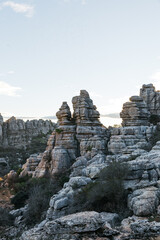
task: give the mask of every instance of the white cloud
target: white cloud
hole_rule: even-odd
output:
[[[1,5],[1,8],[5,7],[9,7],[14,11],[18,13],[22,13],[25,14],[26,17],[32,17],[34,13],[34,6],[26,4],[16,3],[12,1],[5,1],[7,2],[3,2]]]
[[[20,87],[16,87],[12,86],[9,84],[3,81],[0,81],[0,95],[13,96],[11,97],[21,96],[17,94],[17,90],[18,91],[22,89]]]

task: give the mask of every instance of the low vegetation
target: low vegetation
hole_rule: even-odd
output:
[[[56,133],[58,133],[59,134],[63,132],[63,129],[57,128],[56,127],[56,131],[55,129]]]
[[[113,161],[108,165],[108,166],[100,172],[99,177],[98,179],[84,187],[81,193],[77,195],[77,199],[84,210],[92,210],[100,212],[104,211],[109,212],[116,212],[123,216],[123,217],[129,214],[127,207],[127,191],[124,189],[123,182],[129,171],[127,164],[120,164],[119,162]]]
[[[33,137],[30,143],[27,147],[26,149],[22,148],[20,149],[16,149],[12,147],[6,148],[0,147],[0,158],[4,158],[3,157],[8,161],[10,169],[12,169],[16,171],[26,162],[26,160],[31,154],[44,152],[46,148],[47,145],[48,135],[52,133],[50,132],[47,134],[40,134],[37,136]]]
[[[0,207],[0,226],[9,226],[13,224],[13,218],[9,213],[10,209]]]
[[[25,217],[25,221],[27,225],[31,225],[31,226],[42,221],[45,217],[46,212],[49,207],[49,201],[52,195],[56,194],[63,186],[65,182],[67,182],[69,179],[70,170],[57,174],[54,178],[31,178],[27,177],[21,178],[17,178],[9,184],[12,189],[14,196],[11,200],[11,203],[14,204],[15,208],[17,209],[22,207],[26,204],[28,204],[28,207],[24,217]]]
[[[160,125],[158,124],[156,128],[156,131],[155,132],[150,139],[151,146],[153,147],[156,143],[158,141],[160,141]]]
[[[158,115],[154,114],[152,114],[149,118],[149,122],[153,124],[153,125],[157,125],[158,122],[160,122],[160,117]]]

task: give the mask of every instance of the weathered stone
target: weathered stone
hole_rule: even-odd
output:
[[[40,134],[46,134],[49,132],[53,131],[54,129],[55,124],[50,121],[45,121],[41,119],[39,120],[33,120],[24,122],[24,121],[20,119],[16,119],[15,117],[11,117],[11,118],[4,122],[3,123],[3,118],[0,114],[0,146],[6,148],[10,147],[15,148],[26,148],[31,142],[32,138],[37,136]]]
[[[145,126],[149,125],[148,119],[149,119],[150,114],[147,108],[147,106],[146,104],[141,97],[137,96],[133,96],[130,98],[130,102],[123,104],[123,109],[120,115],[123,121],[122,122],[122,126],[139,126],[143,125]]]
[[[113,154],[132,154],[133,152],[137,153],[134,151],[145,150],[150,149],[151,145],[149,141],[151,137],[155,133],[156,129],[156,126],[132,126],[130,127],[120,127],[118,133],[118,135],[115,135],[117,132],[114,131],[114,127],[111,131],[111,135],[110,140],[108,143],[108,151],[112,153]]]
[[[153,187],[151,187],[149,188],[139,189],[134,191],[129,197],[129,204],[128,204],[130,209],[133,210],[133,213],[138,216],[146,216],[154,214],[159,203],[160,192],[159,192],[157,188]]]
[[[50,148],[45,151],[41,161],[35,170],[34,177],[38,177],[43,176],[47,173],[53,175],[58,172],[62,172],[67,169],[71,167],[71,166],[78,156],[85,156],[88,161],[90,159],[98,153],[107,153],[108,130],[100,123],[99,118],[99,114],[94,105],[88,94],[86,90],[81,90],[80,96],[74,97],[72,100],[74,112],[72,118],[71,115],[70,108],[66,102],[63,102],[61,107],[57,113],[58,123],[57,130],[56,128],[55,133],[54,144]]]
[[[20,177],[22,177],[27,176],[32,177],[33,174],[36,168],[40,162],[42,158],[42,154],[43,156],[42,152],[41,154],[34,154],[29,157],[26,161],[26,162],[22,167],[22,172],[20,173]]]
[[[154,86],[152,85],[154,84],[149,84],[145,85],[145,83],[140,90],[140,95],[146,103],[147,105],[148,110],[149,110],[152,115],[159,115],[160,117],[160,91],[156,91]]]
[[[112,236],[118,234],[118,231],[115,230],[111,228],[110,224],[105,220],[109,219],[105,216],[102,217],[101,214],[93,211],[89,212],[82,212],[69,215],[57,219],[53,221],[47,221],[42,227],[38,226],[38,227],[27,231],[23,233],[20,239],[23,240],[32,240],[53,239],[69,239],[67,240],[75,239],[77,240],[82,239],[86,239],[86,237],[82,238],[84,234],[88,234],[93,233],[97,240],[98,239],[104,239],[102,238],[98,238],[98,236],[96,237],[95,233],[96,231],[101,229],[101,232],[103,232],[103,236]],[[80,235],[74,235],[78,233]]]

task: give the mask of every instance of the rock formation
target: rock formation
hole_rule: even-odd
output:
[[[145,151],[143,150],[148,150],[152,147],[151,146],[150,140],[156,131],[156,126],[129,126],[127,127],[113,128],[109,131],[111,131],[111,136],[108,145],[108,151],[113,154],[131,154],[134,156],[142,154]]]
[[[33,158],[28,159],[21,174],[36,177],[42,177],[48,175],[53,175],[58,172],[61,173],[67,169],[71,170],[68,182],[66,182],[61,190],[51,197],[48,212],[47,210],[46,219],[34,228],[24,232],[21,237],[20,240],[47,239],[78,239],[115,239],[113,240],[136,239],[146,239],[150,237],[155,237],[160,235],[160,226],[159,222],[150,222],[148,216],[156,215],[160,217],[160,140],[153,147],[151,141],[157,130],[157,126],[153,126],[149,121],[150,114],[159,114],[159,92],[155,91],[154,87],[151,85],[143,85],[140,96],[134,96],[130,98],[130,102],[124,103],[121,115],[123,122],[121,128],[111,128],[107,129],[99,122],[99,114],[88,94],[85,90],[81,90],[80,95],[72,99],[74,113],[73,111],[73,116],[67,103],[63,102],[61,107],[57,113],[58,125],[48,141],[46,151],[44,152],[38,165],[37,156]],[[128,170],[123,180],[123,187],[127,193],[127,208],[134,216],[128,217],[121,222],[121,227],[117,228],[115,223],[119,218],[116,213],[99,212],[91,211],[83,212],[83,208],[89,200],[83,202],[81,198],[87,194],[87,190],[98,184],[103,184],[105,180],[105,176],[103,175],[110,164],[117,162],[122,166],[127,163]],[[100,192],[94,192],[93,198]]]
[[[133,96],[130,98],[130,102],[124,103],[123,105],[123,109],[121,113],[120,112],[120,117],[123,119],[122,124],[122,126],[145,126],[149,125],[148,119],[150,114],[147,108],[147,106],[146,104],[141,97],[137,96]]]
[[[72,117],[71,112],[69,107],[67,103],[63,102],[61,107],[56,114],[58,121],[58,126],[52,136],[48,143],[49,144],[46,150],[43,155],[42,160],[36,168],[33,174],[34,177],[41,177],[49,174],[53,175],[53,174],[58,172],[62,172],[67,169],[69,169],[77,157],[87,155],[88,160],[93,156],[99,153],[107,153],[108,132],[106,128],[100,123],[99,118],[100,115],[89,96],[88,92],[84,90],[81,90],[80,95],[73,98],[72,100],[74,112]]]
[[[156,91],[154,86],[152,85],[154,84],[149,84],[145,85],[145,83],[140,90],[140,95],[147,105],[147,107],[150,113],[154,115],[159,115],[160,117],[160,91]]]
[[[154,84],[149,84],[145,85],[145,83],[140,90],[140,96],[131,96],[130,101],[123,104],[123,109],[120,115],[122,119],[122,126],[148,126],[149,124],[149,117],[153,115],[157,115],[160,119],[160,91],[156,91],[154,86],[152,85]]]
[[[52,132],[54,129],[55,124],[50,121],[38,120],[33,120],[24,122],[23,120],[12,117],[6,121],[4,123],[3,118],[0,114],[0,147],[7,148],[11,147],[14,148],[26,148],[27,145],[29,145],[33,137],[37,136],[40,134],[47,134],[48,132]]]

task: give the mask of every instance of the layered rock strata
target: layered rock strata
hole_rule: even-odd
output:
[[[124,105],[121,115],[123,119],[123,127],[106,129],[99,121],[99,115],[88,93],[83,89],[78,96],[72,99],[74,112],[72,117],[68,104],[65,101],[57,113],[58,122],[58,126],[49,140],[47,149],[46,149],[38,166],[32,174],[37,177],[44,176],[46,172],[53,174],[64,169],[70,168],[71,172],[69,179],[58,193],[51,197],[46,219],[35,228],[23,233],[21,239],[29,240],[36,239],[90,239],[101,239],[114,238],[115,240],[124,239],[143,239],[143,236],[148,237],[154,237],[160,234],[160,224],[156,222],[149,222],[147,217],[155,214],[160,215],[160,142],[157,142],[155,146],[151,147],[150,140],[156,132],[156,126],[150,125],[148,120],[151,113],[144,97],[131,97],[131,102]],[[123,220],[121,224],[121,228],[116,229],[107,219],[108,213],[86,212],[82,212],[83,209],[81,200],[81,196],[85,195],[87,189],[103,180],[100,176],[110,163],[115,161],[128,164],[128,172],[123,182],[123,186],[128,193],[128,208],[135,216]],[[107,155],[107,149],[110,154]]]
[[[27,145],[29,145],[33,137],[37,136],[41,134],[46,134],[53,131],[55,127],[55,124],[50,121],[46,120],[47,121],[41,120],[33,120],[24,122],[23,120],[12,117],[6,121],[4,123],[3,118],[0,114],[0,146],[4,148],[12,147],[13,148],[26,148]]]
[[[111,136],[108,145],[108,151],[112,154],[131,154],[131,152],[133,156],[136,156],[136,154],[140,154],[144,152],[141,150],[149,150],[151,147],[150,138],[155,134],[156,130],[156,126],[127,126],[129,127],[111,128],[110,130]]]
[[[148,119],[150,114],[147,108],[147,104],[142,100],[144,99],[138,96],[133,96],[130,98],[130,102],[127,102],[123,104],[123,109],[121,113],[120,112],[120,117],[123,119],[122,124],[122,126],[145,126],[149,125]]]
[[[160,117],[160,91],[156,91],[154,86],[152,85],[154,84],[144,84],[140,90],[140,95],[143,100],[144,100],[147,105],[147,107],[150,113],[154,115],[159,115]]]
[[[106,128],[100,123],[99,118],[100,115],[89,96],[88,92],[84,90],[81,90],[80,95],[73,98],[72,100],[74,112],[72,117],[71,112],[69,107],[67,103],[63,102],[61,107],[56,114],[58,121],[58,125],[54,133],[54,141],[51,140],[52,144],[46,150],[44,153],[41,161],[35,170],[34,177],[41,177],[47,174],[53,175],[54,173],[61,172],[67,169],[69,169],[78,156],[83,156],[87,155],[88,160],[89,159],[98,153],[107,153],[107,146],[108,138],[109,134]]]

